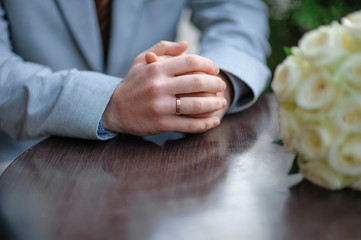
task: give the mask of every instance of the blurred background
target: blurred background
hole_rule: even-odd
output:
[[[335,20],[338,21],[344,16],[357,10],[361,10],[361,0],[264,0],[269,7],[271,36],[270,37],[270,43],[272,47],[272,53],[268,60],[268,65],[272,71],[286,56],[283,48],[286,47],[296,46],[300,38],[304,33],[321,25],[328,24]]]
[[[284,49],[286,47],[296,46],[300,38],[304,33],[321,25],[328,24],[335,20],[340,21],[341,17],[357,10],[361,10],[361,0],[263,0],[269,6],[269,23],[271,31],[270,39],[269,39],[272,49],[272,53],[268,60],[268,66],[273,72],[275,68],[286,56]],[[197,53],[198,47],[199,32],[187,21],[190,15],[190,11],[185,11],[183,15],[183,20],[180,25],[178,31],[178,40],[188,40],[190,43],[190,47],[187,53]]]

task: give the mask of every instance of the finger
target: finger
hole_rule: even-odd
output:
[[[164,68],[164,72],[170,76],[177,76],[190,73],[191,72],[201,72],[217,76],[219,72],[219,69],[217,65],[209,59],[201,56],[195,55],[183,55],[181,56],[176,56],[172,58],[169,58],[163,61],[162,60],[162,65]]]
[[[226,85],[222,79],[216,76],[205,74],[193,74],[189,75],[183,75],[172,78],[172,81],[168,82],[169,90],[170,94],[194,94],[198,93],[198,97],[202,95],[200,92],[204,92],[203,96],[207,93],[213,93],[222,92],[226,89]]]
[[[194,114],[187,114],[183,116],[194,118],[206,118],[214,116],[216,116],[215,113],[216,112],[210,112],[210,113]]]
[[[151,52],[147,52],[145,56],[145,59],[148,64],[153,63],[158,61],[158,57],[155,53]]]
[[[189,115],[194,114],[198,114],[209,113],[217,111],[224,108],[227,104],[226,100],[222,97],[183,97],[181,98],[180,99],[180,114],[185,114]]]
[[[155,53],[157,56],[166,55],[177,56],[183,53],[188,47],[188,42],[186,41],[176,42],[164,41],[160,41],[149,49],[146,51]]]
[[[157,56],[157,61],[159,61],[173,57],[175,56],[169,55],[158,55],[160,56],[154,55]],[[182,56],[186,54],[187,53],[182,53],[178,55],[176,56]]]
[[[200,92],[196,92],[194,93],[178,94],[176,95],[179,97],[212,97],[216,96],[216,93]]]
[[[190,118],[185,116],[169,115],[165,121],[165,125],[167,129],[167,131],[182,132],[187,133],[199,133],[204,132],[219,125],[220,124],[220,120],[216,117],[202,118]]]

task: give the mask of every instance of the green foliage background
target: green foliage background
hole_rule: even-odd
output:
[[[344,16],[357,10],[361,10],[361,0],[264,0],[269,7],[270,15],[270,30],[271,28],[270,42],[272,49],[272,53],[268,60],[268,65],[273,72],[275,68],[286,56],[286,55],[283,49],[286,47],[296,46],[299,40],[304,33],[321,25],[328,24],[335,20],[339,21]]]

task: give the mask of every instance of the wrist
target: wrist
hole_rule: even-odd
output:
[[[112,109],[113,101],[113,96],[112,96],[106,108],[103,113],[101,120],[102,120],[102,123],[104,130],[109,131],[117,131],[111,126],[114,126],[113,122],[115,121],[113,119],[115,118],[113,108]]]
[[[117,136],[117,133],[110,131],[106,130],[103,125],[103,119],[102,116],[98,124],[97,133],[97,137],[102,140],[107,140],[113,138]]]

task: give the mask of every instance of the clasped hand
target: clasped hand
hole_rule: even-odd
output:
[[[202,132],[218,126],[227,106],[227,101],[224,96],[227,84],[219,76],[219,69],[211,60],[197,55],[189,55],[184,53],[188,46],[187,42],[172,42],[162,41],[136,57],[133,64],[124,80],[115,90],[103,114],[103,124],[105,129],[118,132],[142,136],[151,135],[169,131],[192,133]],[[176,96],[181,97],[180,115],[176,114]]]

